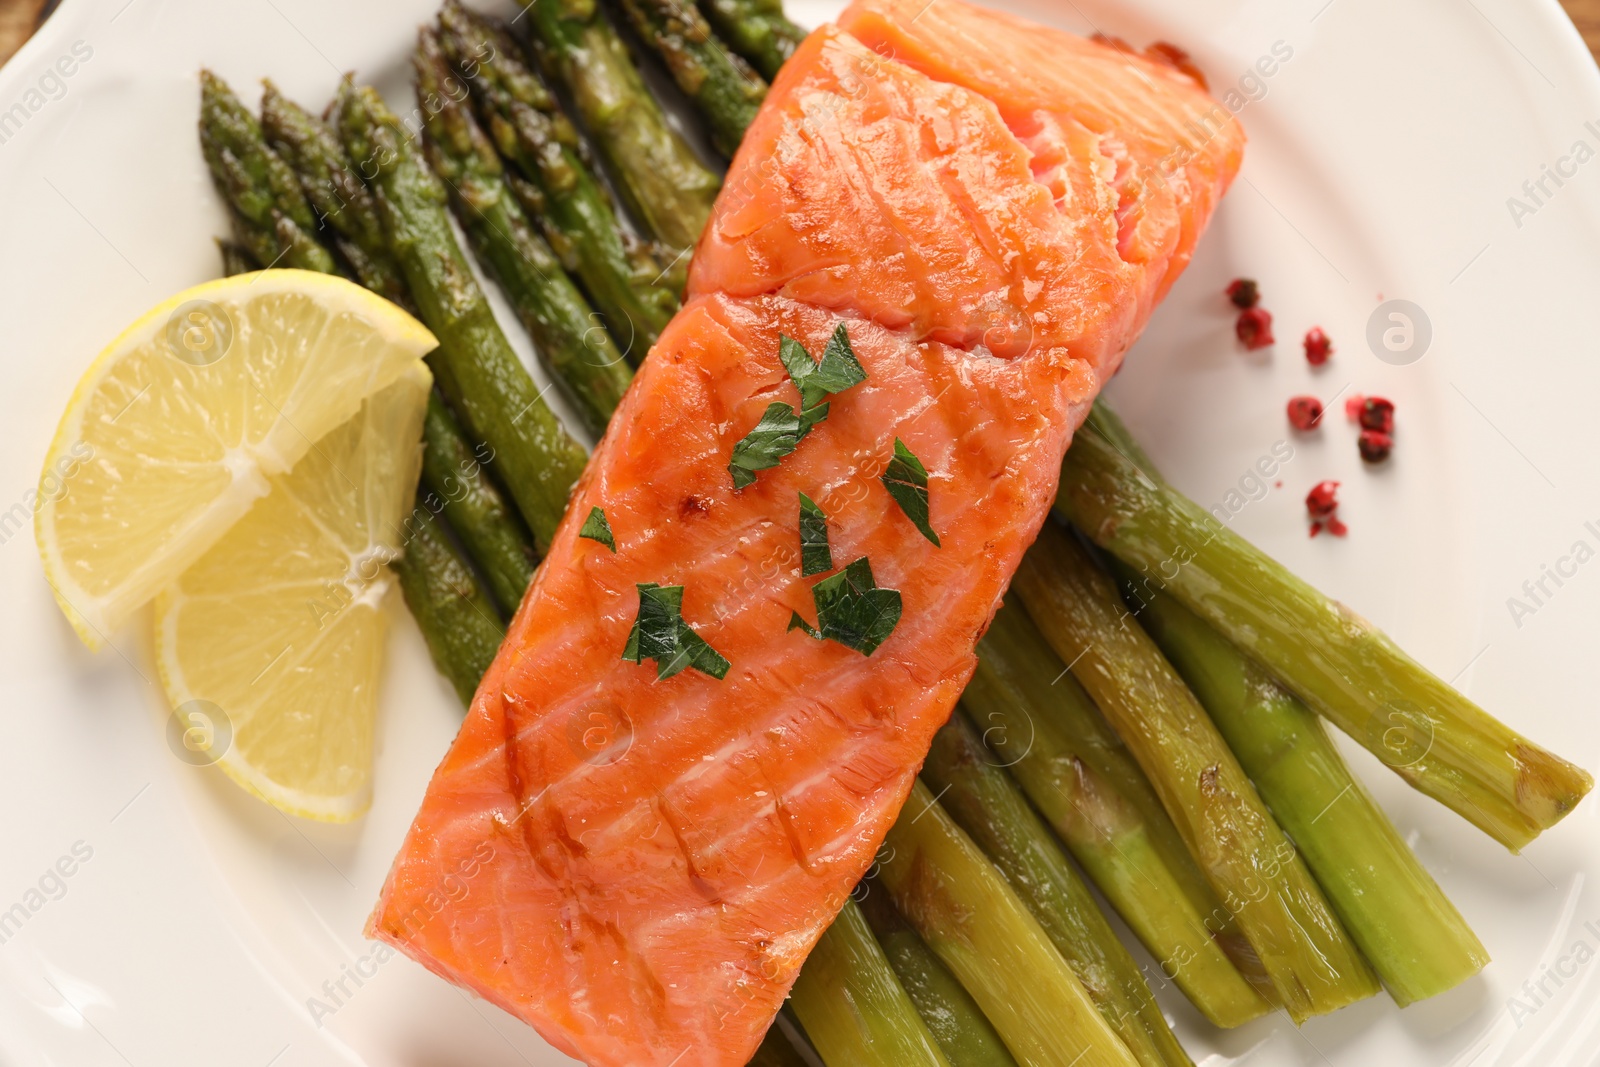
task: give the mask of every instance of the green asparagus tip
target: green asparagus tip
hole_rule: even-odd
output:
[[[439,24],[444,34],[444,45],[452,61],[470,77],[474,76],[479,64],[496,67],[496,76],[508,82],[506,89],[511,97],[543,112],[556,112],[557,104],[548,87],[522,63],[522,52],[506,26],[488,17],[468,10],[457,0],[447,0],[439,12]]]
[[[473,171],[491,177],[499,177],[504,169],[489,139],[478,126],[469,109],[467,88],[454,72],[442,49],[439,34],[432,26],[419,27],[417,47],[412,56],[418,102],[423,109],[426,140],[436,142],[443,151],[429,154],[435,170],[459,187],[459,176],[448,173],[456,158],[471,157]]]
[[[237,236],[258,262],[332,273],[338,268],[330,252],[320,242],[318,221],[292,169],[270,148],[260,125],[224,80],[205,67],[200,71],[201,91],[200,139],[203,153],[216,185],[229,204]]]

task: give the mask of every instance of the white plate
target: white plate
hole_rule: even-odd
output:
[[[1240,114],[1252,138],[1243,172],[1187,272],[1130,358],[1112,396],[1171,477],[1202,503],[1217,504],[1286,433],[1282,404],[1294,392],[1370,391],[1397,400],[1400,443],[1387,468],[1364,471],[1337,409],[1274,478],[1283,484],[1239,510],[1234,528],[1384,627],[1421,660],[1523,731],[1593,769],[1600,765],[1593,695],[1600,687],[1600,563],[1587,562],[1516,619],[1507,602],[1583,543],[1600,549],[1600,477],[1593,412],[1600,397],[1600,160],[1533,202],[1521,188],[1583,143],[1600,149],[1600,78],[1555,0],[1139,0],[1010,0],[1004,5],[1044,22],[1190,46],[1215,86],[1257,95]],[[434,0],[71,0],[0,75],[0,434],[0,689],[6,729],[0,752],[0,810],[7,812],[0,876],[0,998],[0,1064],[502,1065],[564,1063],[520,1023],[361,939],[361,923],[460,712],[403,611],[395,610],[373,812],[357,826],[336,828],[289,820],[171,754],[143,633],[130,632],[97,657],[83,651],[53,605],[21,516],[58,414],[86,361],[147,305],[218,270],[211,238],[225,223],[196,147],[197,68],[209,64],[243,91],[267,74],[304,103],[319,103],[349,67],[404,102],[412,27],[430,16]],[[1600,1036],[1600,892],[1587,881],[1600,867],[1593,799],[1518,859],[1354,751],[1357,767],[1489,947],[1495,963],[1463,988],[1402,1012],[1380,998],[1295,1030],[1280,1018],[1216,1033],[1167,990],[1161,994],[1197,1060],[1222,1064],[1574,1064],[1594,1062]],[[1386,298],[1413,300],[1431,321],[1432,346],[1411,365],[1381,363],[1363,340],[1370,314]],[[1237,273],[1259,277],[1281,341],[1268,359],[1240,354],[1219,289]],[[1315,481],[1341,478],[1349,539],[1307,538],[1301,498]],[[1320,373],[1306,367],[1296,342],[1313,323],[1330,331],[1338,353]],[[1278,41],[1293,54],[1266,78],[1246,74]],[[838,9],[826,0],[791,0],[793,15],[812,23]],[[1508,196],[1535,209],[1513,218]]]

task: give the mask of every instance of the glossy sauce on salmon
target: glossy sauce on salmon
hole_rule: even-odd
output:
[[[1230,117],[1204,138],[1185,131],[1217,108],[1191,80],[1171,68],[949,0],[864,0],[807,39],[781,73],[736,159],[691,268],[689,299],[648,356],[578,486],[567,517],[408,833],[370,925],[371,933],[534,1025],[553,1045],[594,1065],[743,1064],[759,1042],[811,947],[866,869],[974,666],[974,646],[1047,511],[1070,434],[1180,268],[1237,166],[1243,138]],[[869,558],[877,585],[901,593],[900,622],[871,655],[788,628],[792,612],[816,622],[811,587],[824,576],[801,577],[798,495],[805,492],[825,511],[834,563]],[[829,416],[750,486],[734,489],[728,458],[771,402],[800,403],[777,352],[783,333],[818,357],[842,321],[867,380],[831,397]],[[721,681],[693,669],[659,680],[654,665],[621,658],[640,605],[638,583],[683,586],[681,618],[731,664]],[[898,437],[925,464],[936,546],[921,534],[880,482]],[[607,514],[616,552],[578,532],[595,506]],[[441,881],[471,861],[466,890],[441,898]]]

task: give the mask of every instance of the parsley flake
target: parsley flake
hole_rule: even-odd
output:
[[[818,505],[804,493],[799,493],[799,529],[801,549],[802,576],[808,577],[834,569],[829,543],[826,515]]]
[[[803,440],[815,426],[826,419],[830,411],[830,403],[825,402],[803,409],[798,414],[799,425],[799,439]]]
[[[821,361],[815,363],[801,343],[780,333],[780,358],[796,387],[800,390],[803,410],[812,408],[830,395],[842,392],[866,379],[867,375],[854,354],[845,325],[841,321],[828,341]]]
[[[624,660],[641,664],[649,658],[656,661],[658,679],[666,679],[690,667],[719,680],[726,675],[731,664],[693,631],[681,617],[683,586],[665,587],[655,583],[637,583],[640,600],[639,612],[622,654]]]
[[[599,506],[593,506],[579,533],[579,537],[596,541],[608,547],[614,554],[616,550],[615,540],[606,515]]]
[[[810,637],[821,640],[823,635],[796,612],[792,611],[790,620],[786,632],[801,629]]]
[[[818,365],[799,341],[780,333],[779,338],[779,356],[790,378],[800,392],[802,409],[811,408],[826,398],[827,390],[823,389],[820,382],[812,380],[817,377]]]
[[[882,483],[903,511],[928,541],[940,547],[940,539],[929,523],[929,484],[927,470],[918,458],[911,452],[900,438],[895,437],[894,455],[881,478]]]
[[[814,628],[796,613],[792,613],[788,630],[802,629],[812,638],[833,640],[869,657],[894,630],[901,616],[902,595],[896,590],[877,587],[867,557],[861,557],[837,574],[818,582],[811,590],[817,612],[818,626]]]
[[[743,488],[756,480],[755,472],[777,466],[781,459],[795,450],[801,435],[801,421],[790,404],[775,401],[769,405],[756,426],[735,445],[729,464],[729,469],[735,488]]]
[[[866,380],[867,375],[854,355],[845,326],[841,321],[826,346],[821,362],[814,362],[802,343],[783,334],[779,334],[779,357],[800,394],[801,404],[798,412],[789,403],[777,402],[769,404],[758,424],[735,445],[729,465],[735,488],[741,489],[755,482],[755,472],[777,466],[830,413],[828,398]]]

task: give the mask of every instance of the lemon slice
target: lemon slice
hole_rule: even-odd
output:
[[[311,271],[273,270],[216,281],[184,291],[145,314],[102,352],[78,383],[47,454],[36,501],[36,533],[44,570],[67,617],[89,648],[96,647],[213,544],[266,493],[271,476],[289,471],[317,440],[353,416],[365,398],[394,381],[437,343],[429,332],[407,313],[351,282]]]
[[[400,554],[421,463],[421,429],[431,377],[423,364],[414,361],[401,378],[367,400],[353,419],[324,436],[288,474],[272,477],[268,494],[155,600],[155,648],[160,678],[183,726],[204,724],[199,762],[214,762],[245,789],[291,815],[346,822],[362,814],[370,803],[373,729],[384,629],[380,603],[392,580],[387,563]]]

